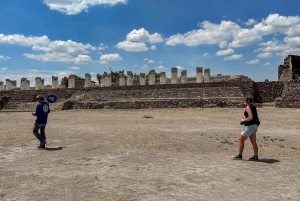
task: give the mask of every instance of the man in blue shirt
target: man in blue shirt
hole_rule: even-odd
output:
[[[50,113],[50,108],[48,103],[44,102],[44,98],[42,95],[38,95],[36,98],[38,102],[36,109],[36,112],[34,112],[31,114],[37,117],[37,118],[34,125],[33,132],[33,133],[40,142],[40,146],[37,148],[45,148],[46,141],[45,128],[47,123],[48,113]],[[40,129],[40,133],[38,132]]]

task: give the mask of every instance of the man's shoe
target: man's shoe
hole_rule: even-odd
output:
[[[258,161],[258,159],[259,161],[258,156],[254,156],[250,158],[249,157],[248,161]]]
[[[239,154],[235,156],[234,155],[233,160],[242,160],[242,155]]]
[[[45,148],[45,144],[48,142],[45,141],[43,142],[41,142],[39,147],[37,148]]]

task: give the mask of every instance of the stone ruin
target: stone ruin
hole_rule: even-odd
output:
[[[300,56],[294,55],[288,55],[284,60],[284,61],[283,65],[278,66],[278,81],[285,81],[294,80],[298,80],[300,76]]]
[[[148,76],[144,73],[140,73],[139,80],[137,80],[133,77],[133,73],[131,71],[127,71],[127,75],[126,76],[122,73],[119,74],[119,79],[117,83],[113,83],[111,74],[105,73],[100,76],[100,85],[95,85],[90,74],[86,73],[84,79],[79,78],[74,75],[69,76],[68,81],[68,88],[80,88],[99,87],[122,86],[144,85],[171,84],[199,83],[204,83],[225,81],[235,79],[239,79],[242,77],[247,77],[242,75],[236,76],[226,76],[218,74],[217,76],[210,76],[210,69],[204,69],[204,76],[203,73],[203,67],[196,67],[196,77],[187,77],[187,71],[185,70],[181,71],[181,75],[182,76],[178,77],[178,68],[175,67],[171,69],[171,78],[167,77],[165,72],[161,72],[158,74],[154,70],[150,70]],[[6,85],[4,85],[4,82],[0,82],[0,91],[7,90],[12,90],[16,89],[25,90],[32,90],[32,87],[30,87],[30,81],[26,78],[22,78],[20,83],[20,87],[17,87],[16,80],[6,80]],[[45,86],[44,79],[40,77],[35,77],[35,90],[50,89],[66,88],[67,86],[59,85],[59,81],[57,76],[52,76],[52,85]]]

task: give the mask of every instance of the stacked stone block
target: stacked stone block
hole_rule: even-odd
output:
[[[210,69],[208,68],[206,69],[204,69],[204,81],[205,83],[209,83],[210,81]]]
[[[181,84],[186,84],[187,82],[187,71],[185,70],[184,69],[181,73]]]
[[[17,87],[17,83],[16,80],[14,80],[6,79],[6,90],[12,90],[16,88]]]
[[[30,80],[27,80],[27,78],[22,78],[21,81],[20,89],[23,90],[30,90]]]
[[[150,72],[149,70],[149,79],[148,84],[151,85],[155,85],[155,70],[151,70]]]
[[[132,71],[127,71],[127,78],[126,82],[127,86],[133,86],[133,75]]]
[[[57,89],[59,87],[59,83],[58,78],[57,76],[52,76],[52,89]]]
[[[146,85],[146,77],[145,73],[140,73],[140,85]]]
[[[166,80],[166,73],[165,72],[161,72],[160,75],[160,84],[166,84],[167,83]]]
[[[119,86],[126,86],[126,81],[124,73],[119,73]]]
[[[85,76],[85,83],[84,87],[91,87],[92,85],[91,75],[88,73],[86,73]]]
[[[4,89],[4,82],[0,81],[0,91],[3,91]]]
[[[203,81],[203,67],[196,67],[196,83],[203,83],[204,79]]]
[[[178,68],[174,67],[171,69],[171,84],[178,84]]]

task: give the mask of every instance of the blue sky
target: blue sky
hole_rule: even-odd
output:
[[[47,84],[51,84],[51,76],[55,75],[60,77],[76,74],[83,77],[85,73],[91,73],[94,79],[97,72],[101,74],[111,68],[115,71],[120,70],[147,73],[154,68],[158,72],[166,72],[169,76],[172,67],[178,67],[180,76],[180,70],[187,70],[189,76],[195,76],[197,67],[211,68],[211,74],[238,75],[242,74],[250,77],[255,81],[263,81],[267,79],[277,81],[277,66],[283,63],[283,58],[289,54],[300,54],[300,19],[299,14],[300,1],[292,0],[287,1],[279,0],[232,0],[228,1],[220,0],[27,0],[0,1],[0,82],[7,78],[17,80],[19,86],[21,77],[27,77],[34,86],[34,77],[43,77]]]

